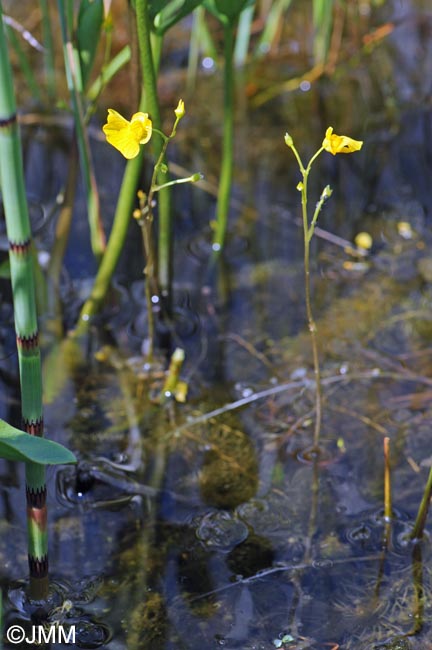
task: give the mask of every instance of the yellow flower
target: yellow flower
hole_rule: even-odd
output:
[[[152,133],[152,122],[147,113],[138,112],[133,115],[130,121],[127,120],[116,111],[112,109],[108,109],[108,115],[107,122],[103,127],[103,131],[106,136],[107,142],[120,151],[125,158],[130,159],[134,158],[138,155],[141,144],[145,144],[150,140]]]
[[[339,153],[351,153],[360,150],[363,144],[363,141],[358,141],[345,136],[340,136],[333,133],[333,127],[328,127],[322,145],[325,150],[335,155]]]

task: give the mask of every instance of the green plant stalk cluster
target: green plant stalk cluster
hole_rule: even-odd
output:
[[[71,99],[80,159],[87,201],[87,206],[92,249],[97,261],[101,258],[105,249],[105,237],[102,226],[98,190],[94,174],[89,142],[86,129],[84,111],[82,103],[83,82],[81,75],[81,68],[78,53],[74,47],[69,36],[69,30],[70,22],[66,13],[63,0],[57,0],[60,20],[66,76]]]
[[[43,436],[43,429],[41,365],[39,348],[31,245],[31,235],[23,173],[21,148],[11,70],[2,21],[2,6],[0,2],[0,175],[10,252],[10,263],[14,305],[14,312],[20,374],[23,428],[31,435]],[[46,598],[48,590],[48,555],[46,526],[47,520],[45,466],[28,462],[26,466],[26,488],[28,523],[28,549],[30,576],[30,598]]]
[[[104,300],[109,287],[112,276],[123,248],[131,218],[136,192],[145,150],[141,149],[137,157],[127,162],[118,199],[112,228],[107,246],[100,265],[89,297],[82,307],[74,335],[79,337],[87,332],[92,318],[99,310]],[[144,107],[143,98],[140,103],[140,112]]]
[[[157,131],[163,142],[160,153],[153,170],[148,196],[142,191],[138,192],[140,208],[134,212],[134,216],[138,221],[142,233],[143,245],[146,262],[144,273],[146,277],[145,284],[149,337],[148,336],[149,346],[147,356],[149,363],[153,361],[155,338],[155,324],[154,320],[152,295],[160,296],[160,292],[158,283],[157,262],[155,251],[153,232],[153,224],[154,220],[153,211],[154,197],[155,193],[162,191],[171,186],[185,182],[194,182],[202,178],[199,173],[186,178],[166,182],[161,185],[156,184],[160,170],[166,158],[166,151],[170,140],[175,137],[178,124],[184,113],[176,114],[176,118],[171,133],[167,137],[162,131]]]

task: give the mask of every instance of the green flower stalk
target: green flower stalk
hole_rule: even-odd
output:
[[[158,261],[155,248],[153,232],[154,214],[153,216],[154,197],[156,193],[170,186],[186,182],[195,182],[202,179],[199,173],[188,177],[167,182],[159,185],[157,181],[162,166],[166,157],[166,152],[169,142],[175,137],[178,124],[185,114],[184,102],[180,99],[175,110],[175,119],[173,127],[169,136],[155,129],[163,141],[163,145],[153,170],[148,196],[141,189],[138,193],[139,207],[133,214],[141,229],[146,262],[144,273],[146,277],[145,284],[145,291],[147,308],[149,336],[148,338],[149,344],[147,355],[149,362],[153,361],[155,338],[155,327],[153,309],[153,296],[160,297],[161,293],[158,283],[157,263]],[[118,148],[120,142],[122,148],[133,148],[134,137],[132,131],[133,117],[131,122],[116,132],[111,132],[107,138],[110,143]],[[141,134],[137,134],[135,144]],[[151,122],[147,129],[152,129]],[[140,140],[137,146],[144,141]],[[104,126],[105,134],[107,132]]]
[[[3,27],[2,5],[0,1],[0,175],[8,238],[16,334],[20,375],[23,428],[29,435],[43,436],[41,364],[38,337],[32,252],[32,243],[24,180],[21,148],[12,78],[12,74]],[[35,599],[45,599],[48,593],[48,570],[47,523],[45,466],[28,461],[26,465],[26,487],[28,530],[28,555],[30,574],[30,598]]]
[[[196,182],[202,179],[201,174],[162,183],[158,182],[160,173],[166,171],[165,165],[166,149],[171,139],[175,137],[178,124],[185,113],[184,101],[180,99],[175,112],[175,121],[171,132],[168,136],[154,127],[147,113],[140,111],[135,113],[129,121],[113,109],[108,109],[107,123],[103,127],[107,142],[116,148],[128,161],[124,175],[110,237],[90,295],[82,308],[78,324],[75,330],[75,336],[86,333],[92,317],[97,313],[105,297],[120,254],[123,247],[131,215],[136,218],[142,230],[144,248],[146,259],[146,295],[149,323],[149,337],[150,345],[148,357],[152,361],[154,345],[154,321],[152,311],[152,295],[160,296],[159,278],[157,273],[158,263],[152,232],[154,195],[170,186],[187,182]],[[133,203],[143,157],[143,145],[147,144],[152,137],[153,132],[157,133],[163,143],[157,160],[154,167],[148,195],[141,191],[138,194],[140,208],[133,212]],[[144,107],[145,97],[143,92],[140,108]]]
[[[306,312],[312,347],[315,381],[315,420],[313,444],[315,449],[318,449],[322,418],[322,396],[321,377],[318,347],[318,336],[316,324],[313,315],[311,299],[310,272],[310,243],[312,239],[318,217],[324,203],[331,195],[332,191],[329,185],[325,187],[316,206],[310,222],[308,214],[308,180],[311,167],[315,161],[324,150],[335,155],[339,153],[349,153],[360,150],[363,143],[352,139],[346,136],[339,136],[333,133],[333,128],[329,126],[321,147],[311,158],[305,167],[294,144],[293,139],[287,132],[285,136],[285,143],[292,151],[297,161],[303,179],[296,187],[301,193],[302,218],[304,239],[304,277]]]
[[[162,125],[157,90],[156,68],[151,45],[151,28],[149,8],[150,4],[149,0],[136,0],[136,13],[138,40],[144,91],[147,106],[154,125],[155,131],[161,131]],[[172,274],[172,232],[171,199],[170,186],[165,186],[159,197],[158,206],[159,233],[158,238],[158,281],[166,312],[170,312]],[[161,186],[166,185],[167,178],[166,173],[166,160],[162,156],[162,162],[157,171],[157,183]],[[155,160],[159,159],[164,146],[164,138],[154,138],[153,143],[153,149]]]

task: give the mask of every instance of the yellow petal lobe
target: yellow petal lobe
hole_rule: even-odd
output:
[[[360,150],[363,144],[363,141],[358,141],[344,135],[340,136],[333,133],[333,127],[328,127],[326,131],[325,137],[322,143],[322,147],[327,151],[335,155],[339,153],[351,153]]]
[[[152,122],[147,113],[137,112],[132,116],[131,121],[131,126],[136,134],[140,135],[139,142],[141,144],[145,144],[151,139],[152,133]]]

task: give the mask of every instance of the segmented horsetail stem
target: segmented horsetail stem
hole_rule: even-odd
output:
[[[0,120],[0,128],[8,127],[9,126],[17,121],[17,116],[16,111],[14,114],[9,117],[1,119]]]
[[[30,435],[43,436],[42,400],[42,383],[37,321],[31,232],[26,198],[20,138],[17,120],[11,69],[3,26],[2,5],[0,0],[0,177],[7,231],[14,306],[14,314],[20,376],[23,427]],[[26,466],[26,488],[30,585],[30,598],[35,600],[46,599],[48,592],[48,564],[45,466],[29,462]]]

